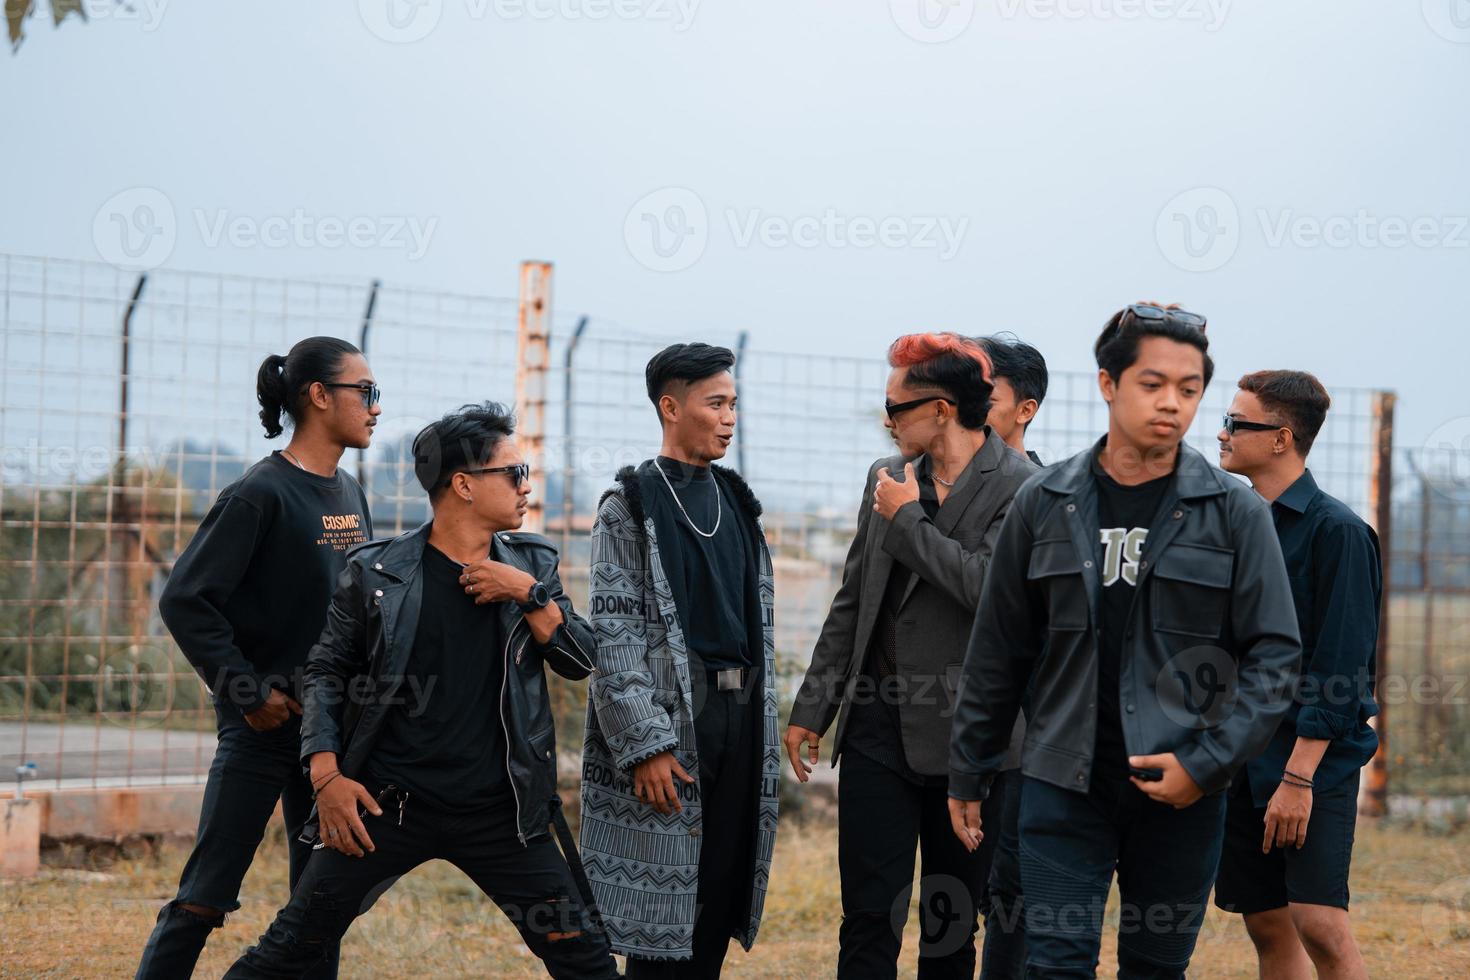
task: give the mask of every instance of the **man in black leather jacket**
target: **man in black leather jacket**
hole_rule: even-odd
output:
[[[321,840],[289,902],[263,936],[230,970],[228,977],[301,976],[398,877],[433,857],[453,862],[499,905],[552,976],[582,979],[618,976],[558,808],[554,725],[544,679],[544,665],[573,680],[587,677],[594,667],[595,637],[561,590],[554,547],[537,535],[508,533],[522,524],[530,491],[529,472],[513,439],[513,417],[504,407],[489,403],[467,406],[420,431],[414,445],[416,474],[431,496],[432,522],[394,539],[367,543],[351,551],[320,639],[309,655],[303,688],[302,760],[308,763],[318,811],[304,832]],[[555,822],[563,846],[559,849],[548,831]]]
[[[1112,316],[1096,344],[1100,387],[1110,412],[1109,434],[1095,446],[1033,477],[1018,491],[997,543],[968,651],[952,735],[949,792],[954,831],[972,849],[981,838],[979,804],[1002,765],[1016,713],[1025,699],[1027,731],[1022,753],[1021,866],[1030,977],[1092,977],[1097,967],[1103,912],[1115,869],[1121,890],[1119,977],[1182,977],[1192,954],[1222,844],[1225,791],[1236,771],[1264,747],[1287,710],[1300,659],[1300,644],[1289,582],[1269,511],[1260,498],[1182,443],[1212,372],[1202,316],[1140,303]]]

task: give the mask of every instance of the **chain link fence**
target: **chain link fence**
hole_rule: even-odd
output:
[[[413,528],[429,513],[412,468],[411,439],[423,424],[466,401],[512,401],[517,387],[518,298],[463,295],[365,283],[273,280],[159,270],[140,278],[99,263],[0,255],[0,764],[37,763],[43,782],[69,786],[147,785],[201,779],[212,753],[214,720],[207,694],[158,619],[156,600],[171,567],[219,491],[272,448],[255,416],[254,378],[261,359],[310,334],[338,335],[363,346],[383,390],[383,411],[371,449],[342,459],[367,488],[378,537]],[[837,584],[867,466],[892,448],[882,424],[883,351],[818,356],[749,348],[743,336],[657,337],[598,318],[550,316],[541,499],[546,533],[561,544],[568,591],[583,604],[591,514],[616,469],[656,453],[660,433],[642,379],[647,358],[668,343],[693,337],[737,349],[742,416],[729,457],[761,496],[776,564],[778,663],[788,684],[802,672]],[[1461,744],[1470,728],[1461,684],[1470,620],[1468,445],[1378,458],[1377,391],[1334,388],[1334,406],[1310,460],[1319,483],[1373,521],[1380,510],[1373,486],[1382,466],[1393,463],[1389,674],[1405,680],[1385,687],[1395,791],[1470,792]],[[1091,373],[1053,373],[1047,399],[1028,435],[1028,446],[1052,463],[1090,444],[1107,428],[1106,410]],[[1188,439],[1208,454],[1233,387],[1224,377],[1212,385]],[[583,689],[558,686],[563,742],[575,745]]]

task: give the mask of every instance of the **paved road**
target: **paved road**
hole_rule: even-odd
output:
[[[125,728],[87,717],[63,724],[31,722],[26,725],[14,721],[0,722],[0,786],[12,783],[16,766],[26,762],[36,762],[38,773],[35,788],[62,781],[67,785],[96,784],[100,785],[151,784],[179,781],[194,781],[206,772],[214,754],[215,733]]]

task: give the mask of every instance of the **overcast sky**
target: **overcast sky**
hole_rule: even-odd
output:
[[[1175,300],[1206,314],[1224,381],[1261,366],[1309,368],[1331,385],[1394,387],[1401,393],[1400,445],[1470,436],[1464,294],[1470,281],[1470,1],[1456,0],[742,0],[361,0],[187,4],[133,0],[131,12],[92,0],[93,20],[52,29],[44,9],[17,54],[0,56],[4,252],[272,276],[349,278],[512,295],[520,259],[553,260],[558,310],[590,313],[650,332],[725,335],[748,328],[756,348],[878,353],[894,335],[915,329],[1010,330],[1038,344],[1056,369],[1091,369],[1090,343],[1109,312],[1136,299]]]

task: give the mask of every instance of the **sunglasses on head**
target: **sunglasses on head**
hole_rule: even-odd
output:
[[[1134,304],[1127,307],[1127,312],[1141,320],[1162,321],[1167,320],[1205,332],[1207,325],[1207,317],[1180,309],[1168,309],[1146,304]]]

